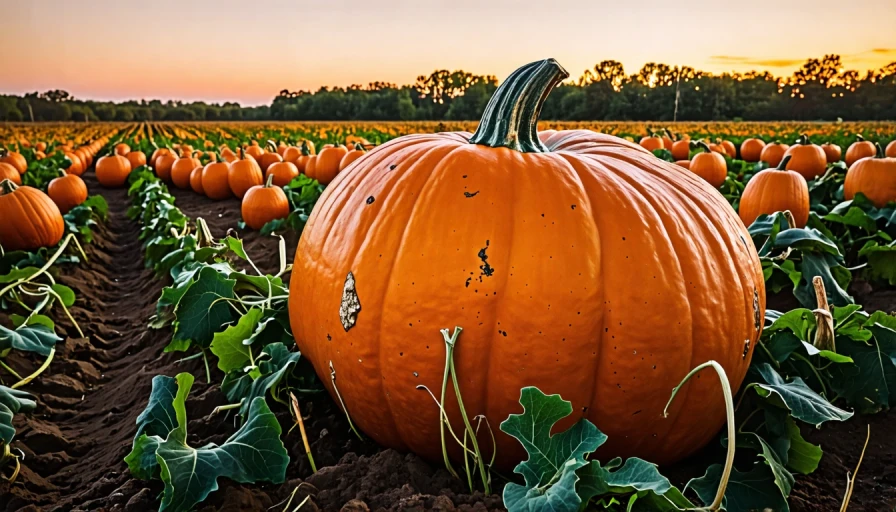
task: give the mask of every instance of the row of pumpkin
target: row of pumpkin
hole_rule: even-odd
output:
[[[835,144],[827,143],[820,145],[812,143],[808,136],[803,135],[791,146],[776,141],[767,145],[762,139],[750,138],[743,141],[739,149],[730,141],[720,140],[715,143],[692,141],[686,136],[674,138],[670,131],[664,136],[654,135],[642,138],[639,145],[651,151],[666,149],[670,151],[677,164],[690,170],[715,187],[721,187],[727,176],[727,163],[723,155],[749,162],[763,162],[771,167],[757,173],[748,182],[740,198],[739,215],[747,227],[760,215],[789,210],[793,215],[796,227],[805,227],[811,206],[807,182],[824,174],[829,164],[841,162],[842,149]],[[896,199],[896,140],[891,141],[886,148],[859,137],[847,149],[844,161],[848,168],[844,183],[844,198],[850,200],[861,192],[879,208]],[[686,159],[694,147],[702,149],[689,160]]]

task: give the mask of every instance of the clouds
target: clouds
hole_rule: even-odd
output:
[[[764,68],[782,68],[798,66],[805,62],[806,58],[800,59],[759,59],[741,56],[717,55],[709,57],[709,62],[716,64],[729,64],[743,66],[756,66]]]

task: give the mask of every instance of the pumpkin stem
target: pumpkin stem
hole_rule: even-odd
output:
[[[354,146],[354,150],[365,151],[365,149],[363,145],[359,142],[356,142]]]
[[[857,134],[856,136],[856,140],[859,142],[861,142],[865,140],[863,136],[861,134]]]
[[[820,350],[825,350],[836,351],[833,316],[831,314],[824,284],[821,276],[814,276],[813,282],[818,308],[812,311],[816,319],[816,330],[813,345]]]
[[[269,172],[265,183],[264,188],[270,188],[272,185],[274,174]]]
[[[303,141],[301,147],[301,151],[303,156],[310,156],[310,151],[308,147],[308,143],[307,141]]]
[[[277,146],[275,142],[271,139],[269,139],[266,144],[270,149],[273,153],[277,153]]]
[[[698,148],[703,149],[704,153],[709,153],[712,151],[711,150],[707,143],[703,141],[699,141],[692,143],[693,148]]]
[[[18,187],[15,183],[8,179],[4,179],[0,184],[0,195],[10,194],[11,193],[18,189]]]
[[[875,143],[876,151],[876,158],[885,158],[885,154],[883,149],[881,145],[879,143]]]
[[[797,139],[796,143],[802,145],[807,145],[811,144],[811,142],[807,134],[803,134]]]
[[[668,409],[681,387],[696,374],[706,367],[712,367],[716,372],[720,380],[725,402],[727,422],[727,456],[716,495],[713,501],[708,507],[697,509],[701,510],[716,511],[721,508],[734,462],[736,438],[733,395],[730,384],[724,369],[718,362],[711,360],[696,367],[688,373],[680,383],[674,388],[663,412],[664,417],[668,417]]]
[[[793,155],[785,155],[779,164],[776,168],[776,170],[786,170],[786,166],[791,159]]]
[[[674,136],[670,129],[667,127],[668,128],[664,128],[663,130],[668,137],[672,140],[675,141],[679,140],[678,138]]]
[[[245,157],[244,151],[242,146],[240,146],[238,152],[239,150],[239,159],[244,161]]]
[[[537,123],[543,104],[554,87],[569,76],[565,69],[554,59],[548,59],[528,64],[514,71],[496,90],[485,109],[478,128],[468,142],[493,147],[505,147],[525,153],[535,153],[548,152],[548,148],[539,140],[537,132]]]

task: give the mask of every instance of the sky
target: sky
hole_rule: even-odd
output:
[[[623,63],[627,74],[633,74],[646,62],[686,65],[708,72],[768,70],[777,75],[788,75],[808,58],[831,53],[841,54],[846,68],[864,71],[896,61],[896,0],[760,0],[729,2],[713,0],[448,0],[380,0],[376,2],[329,0],[257,0],[250,2],[227,0],[0,0],[0,18],[6,21],[0,35],[0,95],[64,88],[77,98],[121,101],[136,98],[215,102],[236,101],[244,105],[268,104],[280,90],[317,90],[321,85],[342,86],[380,81],[407,85],[438,68],[504,77],[522,64],[554,56],[575,78],[602,60],[613,59]]]

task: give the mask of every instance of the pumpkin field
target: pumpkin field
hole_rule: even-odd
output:
[[[290,122],[277,121],[1,123],[0,133],[0,509],[8,511],[485,510],[575,512],[579,510],[882,511],[896,509],[896,348],[896,122],[590,122],[538,120],[546,98],[567,73],[552,58],[522,66],[499,84],[478,121]]]

